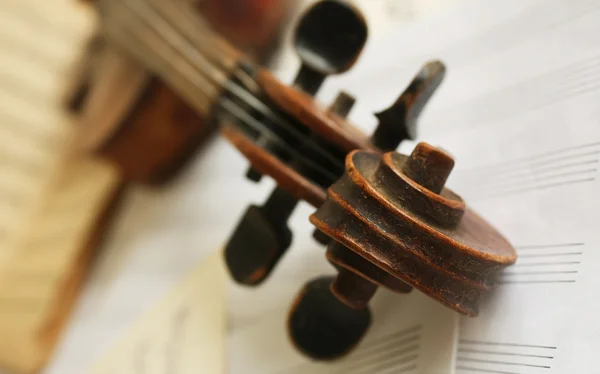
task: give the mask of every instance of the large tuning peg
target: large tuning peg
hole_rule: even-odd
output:
[[[225,253],[225,259],[229,270],[236,282],[247,285],[256,285],[264,280],[291,244],[292,234],[287,224],[289,216],[298,202],[296,198],[281,188],[276,188],[265,203],[261,206],[252,205],[248,208],[226,246]]]
[[[297,26],[294,43],[302,64],[293,85],[308,95],[315,95],[327,75],[342,73],[350,69],[357,59],[366,41],[367,35],[367,26],[364,18],[358,10],[347,2],[334,0],[325,0],[316,4],[305,13]],[[248,285],[256,285],[266,278],[277,262],[290,246],[292,235],[287,225],[287,221],[299,200],[278,186],[262,207],[251,206],[239,223],[225,249],[226,261],[234,279],[240,283]],[[341,95],[332,106],[330,112],[342,117],[350,111],[355,100],[348,95]],[[251,167],[246,174],[251,180],[258,181],[262,175],[259,171]],[[268,139],[261,138],[257,141],[265,149],[275,148]],[[274,209],[268,207],[271,201],[286,200]],[[298,164],[293,157],[287,161],[290,165]]]
[[[425,64],[392,106],[376,114],[379,123],[371,138],[372,143],[377,147],[383,151],[388,151],[395,150],[402,141],[408,139],[415,139],[416,135],[416,128],[417,120],[425,106],[441,83],[445,75],[446,68],[442,62],[435,60]]]
[[[297,27],[294,42],[295,48],[302,62],[301,67],[294,82],[296,87],[311,95],[317,92],[327,75],[338,74],[345,72],[353,66],[361,52],[367,39],[368,32],[366,22],[361,12],[348,2],[335,0],[325,0],[316,4],[305,13]]]
[[[367,151],[354,151],[347,156],[346,172],[342,178],[329,188],[327,201],[309,218],[317,228],[336,241],[328,246],[327,257],[340,273],[328,286],[314,287],[310,284],[302,290],[292,307],[289,320],[291,337],[301,350],[316,359],[333,358],[350,350],[367,331],[369,313],[359,311],[366,309],[377,288],[382,286],[401,293],[413,287],[450,308],[466,315],[473,316],[477,315],[479,298],[490,290],[499,271],[516,261],[516,252],[506,239],[483,219],[467,207],[461,197],[443,187],[454,165],[454,160],[446,153],[425,143],[420,143],[409,157],[392,152],[383,155]],[[347,309],[337,307],[324,315],[323,309],[330,305],[333,296]],[[331,347],[325,353],[317,341],[324,341],[325,336]],[[359,323],[347,317],[348,313],[360,319]],[[325,317],[327,323],[313,321]],[[331,313],[339,313],[338,319]]]
[[[371,323],[371,314],[368,308],[355,309],[349,308],[329,291],[334,277],[321,277],[310,282],[301,290],[294,303],[294,311],[290,314],[289,327],[289,333],[297,349],[309,356],[319,360],[330,360],[345,354],[362,338],[363,332],[367,330]]]

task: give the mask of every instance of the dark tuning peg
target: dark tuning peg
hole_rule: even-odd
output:
[[[336,97],[334,101],[328,109],[328,113],[333,113],[337,115],[342,118],[346,118],[352,109],[355,103],[356,103],[356,99],[351,95],[344,91],[340,91]]]
[[[246,178],[254,182],[258,182],[262,179],[262,175],[258,170],[253,167],[249,167],[246,173]]]
[[[292,233],[287,225],[287,221],[297,203],[297,199],[281,188],[276,188],[262,206],[251,205],[247,210],[237,226],[225,248],[225,258],[227,266],[234,280],[240,284],[249,285],[256,285],[262,282],[269,274],[280,258],[290,246],[292,239]]]
[[[299,350],[308,356],[320,360],[331,360],[346,354],[354,345],[358,343],[371,324],[371,314],[368,308],[353,309],[348,307],[333,294],[331,288],[334,277],[323,277],[314,280],[305,285],[293,303],[288,322],[290,338]]]
[[[395,150],[402,141],[406,139],[415,139],[416,135],[416,127],[419,116],[425,106],[441,83],[445,75],[446,68],[441,61],[432,61],[425,64],[418,73],[405,90],[394,103],[393,105],[383,111],[376,114],[379,123],[374,133],[371,138],[373,144],[383,151],[388,151]]]
[[[302,62],[301,67],[294,82],[295,86],[311,95],[315,95],[327,75],[339,74],[348,70],[353,66],[364,46],[368,35],[366,22],[360,11],[346,1],[332,0],[326,0],[318,3],[309,9],[303,16],[296,29],[294,44],[296,50]]]
[[[498,272],[516,261],[516,251],[494,228],[468,208],[463,200],[444,185],[454,165],[453,158],[443,151],[421,142],[409,157],[391,151],[383,155],[369,151],[353,151],[347,156],[345,173],[340,180],[330,187],[327,199],[310,219],[318,229],[333,239],[326,252],[326,258],[338,269],[338,275],[327,287],[322,280],[313,281],[301,291],[293,306],[288,322],[292,338],[301,351],[316,359],[329,359],[350,351],[366,333],[368,325],[368,304],[379,286],[400,293],[409,292],[412,286],[450,308],[466,315],[476,316],[480,297],[489,292]]]

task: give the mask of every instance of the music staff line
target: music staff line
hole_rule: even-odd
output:
[[[504,121],[515,116],[550,105],[558,101],[567,99],[596,90],[600,87],[600,56],[594,56],[517,83],[513,85],[489,92],[474,99],[469,99],[450,107],[439,110],[432,114],[431,126],[438,126],[438,131],[445,132],[484,127],[499,121]],[[440,126],[437,118],[445,118],[444,126]]]
[[[4,53],[9,53],[14,56],[20,55],[31,63],[38,64],[40,69],[44,69],[53,73],[61,75],[68,71],[63,66],[63,62],[55,55],[50,53],[42,52],[42,50],[20,40],[16,39],[11,31],[0,29],[0,45]]]
[[[72,38],[78,34],[78,28],[68,26],[65,24],[59,24],[52,22],[42,14],[38,8],[30,4],[26,1],[5,1],[0,4],[2,9],[5,14],[10,14],[12,18],[17,18],[29,25],[35,25],[40,28],[40,31],[46,32],[45,36],[49,36],[59,42],[67,44],[70,43]]]
[[[600,141],[595,142],[580,144],[557,148],[555,149],[521,157],[514,158],[491,164],[485,165],[481,165],[468,168],[461,168],[456,170],[455,172],[463,174],[468,173],[473,173],[480,175],[486,172],[490,174],[494,174],[502,172],[505,169],[511,169],[519,165],[530,162],[546,159],[550,156],[555,156],[575,151],[586,150],[585,152],[589,152],[588,148],[600,148]],[[565,156],[558,156],[564,159]]]
[[[495,50],[511,45],[522,43],[549,29],[559,27],[597,10],[600,6],[600,2],[596,0],[576,0],[571,3],[568,11],[558,11],[554,8],[565,6],[561,1],[543,1],[518,16],[479,35],[470,43],[466,43],[459,49],[454,46],[445,46],[448,52],[441,52],[436,55],[448,56],[447,59],[454,61],[457,66],[464,66],[477,60],[481,55],[483,49],[478,44],[480,40],[486,40],[488,48]],[[560,19],[550,19],[558,15]]]
[[[517,263],[499,274],[497,282],[498,285],[569,283],[576,283],[576,276],[579,272],[578,268],[581,263],[581,258],[584,253],[585,242],[572,242],[570,243],[536,244],[530,245],[516,246],[519,257]]]
[[[25,140],[26,144],[33,144],[37,147],[42,147],[48,151],[54,150],[57,145],[57,136],[49,132],[50,129],[41,129],[31,122],[15,116],[11,115],[0,109],[0,117],[3,121],[3,129],[10,131],[14,135]]]
[[[544,168],[538,168],[528,165],[529,170],[517,173],[504,175],[500,173],[494,175],[490,175],[490,180],[482,181],[481,179],[474,183],[478,186],[489,184],[492,180],[495,181],[494,187],[504,187],[504,185],[509,185],[514,184],[514,178],[529,178],[534,179],[537,181],[547,180],[562,176],[576,175],[585,172],[597,172],[596,164],[599,162],[598,158],[593,159],[588,159],[576,162],[556,165]],[[560,173],[547,175],[548,173],[583,166],[589,167],[587,169],[572,171],[561,171]],[[600,152],[594,152],[594,154],[600,155]],[[531,175],[534,170],[536,175]]]
[[[519,194],[524,192],[533,191],[540,191],[557,187],[572,185],[595,181],[597,179],[591,176],[586,178],[581,178],[570,180],[558,182],[541,184],[532,185],[525,187],[521,187],[503,190],[502,191],[491,194],[487,197],[492,198],[512,195]],[[586,170],[584,174],[590,175],[590,173],[596,174],[599,169],[593,169],[591,170]],[[559,175],[555,178],[558,178],[570,175]],[[532,183],[540,182],[538,180]]]
[[[551,368],[551,364],[555,357],[556,346],[482,341],[466,339],[460,339],[459,343],[456,369],[458,373],[462,372],[500,374],[525,374],[532,369],[541,369],[545,371]]]
[[[0,71],[0,92],[14,98],[17,98],[27,106],[30,106],[32,110],[37,110],[41,107],[49,111],[56,111],[57,106],[60,104],[60,98],[53,92],[47,92],[38,85],[28,80],[17,78],[12,75],[4,74]]]
[[[422,326],[418,325],[393,333],[375,340],[361,348],[349,357],[343,362],[333,366],[325,364],[320,367],[318,372],[330,374],[357,374],[362,373],[383,374],[393,370],[394,373],[403,373],[412,371],[417,369],[417,362],[419,355]],[[306,372],[306,364],[299,364],[272,374],[287,374],[302,373]]]
[[[555,357],[551,356],[547,356],[530,354],[517,353],[507,352],[502,352],[490,351],[474,349],[463,348],[459,348],[457,352],[468,353],[475,353],[495,355],[504,356],[530,357],[541,358],[545,358],[552,359]]]
[[[453,66],[462,67],[468,66],[483,57],[485,51],[495,51],[507,46],[514,47],[532,38],[553,27],[560,27],[591,13],[598,9],[600,4],[599,0],[574,0],[569,3],[569,7],[563,11],[557,11],[556,7],[564,7],[565,3],[560,0],[550,1],[546,0],[539,3],[516,16],[479,33],[474,38],[470,37],[464,38],[423,55],[419,54],[404,57],[407,64],[417,66],[432,56],[443,56],[444,60],[451,62]],[[394,67],[390,66],[372,73],[368,78],[372,80],[384,79],[383,75],[387,76]],[[482,40],[486,42],[484,49],[481,45]],[[558,15],[559,19],[552,19]]]
[[[598,173],[600,160],[600,143],[595,142],[560,149],[551,153],[547,152],[493,165],[483,166],[457,171],[456,184],[463,186],[462,190],[467,190],[466,195],[470,195],[471,200],[483,200],[495,197],[513,195],[535,190],[541,190],[569,185],[595,181]]]
[[[597,156],[573,162],[552,164],[545,167],[539,167],[540,162],[536,163],[522,164],[517,166],[510,170],[502,171],[494,170],[490,173],[491,170],[484,170],[478,175],[472,176],[473,182],[476,186],[488,184],[493,180],[496,184],[506,184],[506,182],[512,182],[514,178],[524,178],[531,177],[531,172],[535,171],[536,174],[540,174],[542,178],[549,178],[543,174],[559,171],[566,173],[562,170],[581,166],[590,167],[594,167],[599,161],[600,150],[581,154],[573,155],[564,157],[558,161],[563,161],[568,158],[576,158],[590,156]],[[556,161],[552,160],[542,160],[548,163],[555,163]],[[481,180],[484,175],[486,180]]]
[[[586,244],[582,242],[574,242],[572,243],[566,243],[550,244],[546,244],[538,245],[540,244],[532,245],[519,245],[515,246],[515,249],[520,252],[524,250],[541,249],[557,248],[570,247],[578,247],[583,246]]]
[[[541,365],[527,364],[515,362],[503,361],[492,360],[480,359],[473,359],[459,356],[457,359],[458,361],[462,361],[478,363],[496,364],[512,366],[520,366],[527,367],[544,368],[548,369],[551,367],[547,365]]]
[[[457,371],[481,373],[482,374],[523,374],[523,373],[511,371],[503,371],[478,368],[475,367],[461,366],[460,365],[456,367]]]
[[[597,162],[600,154],[600,142],[595,142],[557,149],[550,152],[544,152],[524,157],[514,159],[510,159],[504,162],[488,165],[480,166],[468,169],[458,169],[457,172],[464,177],[465,173],[476,184],[482,176],[497,179],[501,179],[514,176],[526,175],[525,171],[535,170],[539,172],[544,172],[560,170],[574,166],[589,165]],[[582,158],[583,160],[572,161],[572,160]],[[567,160],[571,161],[567,163],[560,163]],[[510,175],[515,172],[516,175]]]

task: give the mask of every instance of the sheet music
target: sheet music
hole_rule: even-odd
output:
[[[224,373],[226,361],[225,350],[226,326],[226,285],[227,277],[221,253],[217,252],[207,258],[158,305],[141,318],[122,341],[114,347],[111,353],[100,360],[96,368],[90,371],[94,374],[128,374],[133,372],[141,374],[161,373],[184,374],[209,373]]]
[[[421,139],[443,147],[456,156],[457,166],[448,184],[479,212],[501,230],[517,248],[520,260],[500,276],[498,288],[483,303],[479,318],[462,318],[457,361],[457,373],[493,373],[518,374],[595,372],[595,355],[600,342],[598,319],[600,303],[594,296],[600,282],[597,269],[600,259],[595,249],[600,242],[597,227],[600,201],[598,197],[598,165],[600,153],[600,111],[598,107],[600,54],[600,1],[578,0],[566,2],[558,0],[517,1],[510,0],[501,2],[463,2],[452,11],[405,29],[396,36],[369,48],[354,75],[349,91],[361,98],[352,119],[369,126],[375,123],[371,113],[383,109],[382,100],[392,101],[425,60],[439,57],[448,67],[445,81],[424,114],[419,127]],[[330,96],[339,87],[349,87],[346,81],[329,86]]]
[[[94,28],[93,10],[81,2],[62,0],[44,1],[26,0],[4,0],[0,5],[0,87],[0,239],[0,366],[22,372],[38,370],[50,354],[93,255],[87,242],[93,237],[100,215],[111,202],[120,185],[119,177],[113,168],[100,162],[68,154],[71,137],[76,129],[72,120],[63,107],[64,90],[72,73],[70,69]]]
[[[231,323],[228,350],[229,373],[285,374],[300,373],[389,373],[452,373],[455,354],[455,343],[458,337],[458,315],[414,290],[409,295],[398,295],[383,289],[378,290],[371,304],[373,321],[370,330],[354,352],[343,360],[329,364],[314,363],[296,351],[288,337],[286,323],[288,309],[303,284],[316,277],[336,274],[334,268],[324,260],[324,251],[309,240],[300,240],[306,247],[293,247],[278,265],[274,272],[260,287],[252,288],[230,285],[230,307]]]
[[[330,363],[315,363],[298,353],[289,340],[286,327],[287,309],[277,309],[264,314],[247,325],[232,332],[229,339],[229,373],[267,374],[326,373],[410,373],[445,374],[453,372],[455,354],[454,347],[457,336],[457,315],[419,293],[415,292],[407,296],[394,295],[385,290],[379,290],[373,302],[373,324],[365,338],[352,353],[343,359]],[[286,300],[291,304],[293,294]]]
[[[63,149],[73,129],[69,117],[59,106],[65,79],[69,73],[68,68],[92,29],[91,15],[81,4],[69,6],[67,0],[57,0],[40,2],[32,0],[5,0],[0,3],[0,48],[3,52],[0,58],[0,170],[0,206],[0,262],[5,248],[10,247],[13,234],[25,221],[47,185],[50,177],[57,167],[63,154]]]
[[[0,333],[3,337],[0,342],[0,360],[2,366],[27,371],[37,367],[47,358],[69,312],[69,307],[74,301],[94,253],[92,245],[87,242],[93,237],[95,228],[120,185],[118,175],[114,169],[96,161],[88,160],[79,160],[63,171],[45,194],[46,198],[38,205],[29,221],[19,229],[20,235],[0,266]]]

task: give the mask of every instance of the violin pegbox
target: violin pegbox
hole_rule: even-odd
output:
[[[265,174],[271,176],[278,185],[262,206],[251,205],[239,222],[225,248],[225,258],[232,277],[240,284],[256,285],[265,280],[292,243],[292,234],[287,222],[299,200],[304,200],[317,208],[325,201],[326,189],[344,173],[344,156],[356,149],[365,149],[380,153],[395,149],[404,139],[414,139],[418,116],[443,79],[446,69],[440,61],[433,61],[426,64],[396,101],[387,109],[377,114],[379,124],[372,137],[367,136],[348,122],[346,118],[356,100],[343,91],[327,109],[322,108],[313,98],[328,75],[342,73],[349,70],[357,60],[365,44],[368,33],[365,19],[355,7],[344,1],[326,0],[317,3],[304,14],[297,27],[294,44],[302,64],[291,88],[285,85],[263,69],[256,74],[256,81],[263,94],[263,100],[284,120],[276,121],[266,118],[262,122],[266,129],[263,133],[250,136],[234,126],[223,126],[223,134],[250,160],[251,166],[247,174],[249,179],[257,181]],[[328,244],[331,239],[317,230],[313,236],[319,243]]]
[[[492,288],[497,273],[516,261],[516,251],[502,235],[467,206],[461,197],[443,186],[455,164],[453,159],[444,151],[420,142],[409,157],[391,151],[382,155],[367,151],[354,151],[347,156],[345,176],[329,188],[327,200],[309,219],[321,231],[333,239],[327,250],[326,257],[339,273],[334,279],[320,278],[308,283],[299,294],[291,309],[289,321],[289,330],[292,339],[301,351],[316,359],[332,359],[344,354],[357,344],[367,331],[371,317],[367,305],[379,286],[400,293],[407,292],[413,287],[446,306],[465,315],[477,316],[479,299]]]

